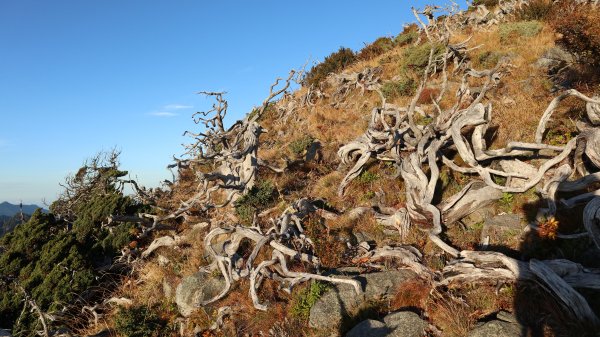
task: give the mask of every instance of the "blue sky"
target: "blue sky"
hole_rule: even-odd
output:
[[[259,0],[254,1],[78,0],[0,0],[0,201],[35,203],[52,202],[60,190],[59,184],[69,172],[76,171],[87,158],[102,150],[121,149],[121,167],[150,187],[171,175],[166,169],[173,155],[182,154],[181,144],[187,141],[182,135],[185,130],[197,130],[190,117],[193,112],[209,108],[212,102],[195,93],[202,90],[228,92],[230,122],[241,117],[264,99],[273,80],[308,61],[319,61],[342,45],[356,50],[378,37],[399,34],[404,23],[413,21],[409,8],[442,1],[291,1]]]

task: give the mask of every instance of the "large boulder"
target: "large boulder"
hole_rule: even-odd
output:
[[[346,335],[346,337],[362,337],[366,336],[373,337],[421,337],[425,335],[425,331],[429,325],[427,322],[422,319],[415,313],[407,311],[402,311],[389,314],[383,318],[383,322],[375,320],[369,319],[361,322],[352,328]]]
[[[496,320],[492,320],[477,327],[468,334],[468,337],[521,337],[521,330],[518,324]]]
[[[387,328],[385,324],[379,321],[369,319],[362,322],[358,324],[347,333],[345,337],[363,337],[367,336],[372,337],[383,337],[388,336],[389,329]]]
[[[212,298],[220,293],[225,286],[225,280],[221,277],[214,277],[205,273],[199,272],[197,273],[182,279],[181,283],[177,286],[175,294],[175,301],[182,316],[187,317],[197,309],[198,303]]]
[[[419,317],[416,313],[408,311],[401,311],[393,313],[387,315],[384,319],[385,325],[392,331],[386,336],[391,337],[419,337],[424,336],[425,329],[430,325],[427,322]]]
[[[392,298],[398,290],[401,284],[418,276],[411,270],[399,270],[395,271],[388,271],[352,276],[361,283],[364,291],[361,295],[357,295],[352,286],[345,284],[340,284],[336,285],[326,292],[323,295],[313,306],[310,311],[309,321],[309,325],[314,328],[323,329],[339,329],[343,323],[347,322],[362,308],[368,303],[372,303],[378,301],[384,301]]]

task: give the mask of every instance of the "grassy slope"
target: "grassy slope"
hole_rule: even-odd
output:
[[[402,205],[404,198],[403,185],[401,179],[393,179],[393,168],[375,162],[368,168],[369,176],[352,182],[344,197],[337,197],[336,190],[347,169],[337,170],[339,163],[336,153],[340,147],[361,134],[366,128],[372,108],[381,103],[376,93],[367,92],[362,97],[357,89],[347,97],[341,107],[333,108],[329,99],[320,100],[314,107],[300,109],[289,124],[278,121],[274,111],[263,117],[260,124],[270,132],[262,136],[259,157],[273,163],[282,163],[284,157],[293,158],[297,155],[290,148],[290,144],[304,139],[308,134],[321,142],[322,146],[318,163],[310,163],[284,174],[261,171],[258,179],[271,181],[280,194],[271,206],[279,206],[280,210],[293,201],[301,197],[325,198],[332,207],[340,210],[371,205],[379,193],[383,204],[391,206]],[[492,147],[503,147],[507,141],[531,141],[539,118],[553,97],[545,70],[534,65],[545,51],[554,46],[556,35],[551,27],[543,22],[543,29],[536,36],[502,41],[496,25],[488,31],[461,31],[453,37],[453,42],[463,41],[471,35],[470,46],[480,46],[469,53],[475,69],[494,66],[493,62],[503,56],[510,57],[511,71],[502,78],[502,84],[493,90],[488,98],[493,105],[493,121],[497,128]],[[519,290],[512,286],[466,289],[452,295],[435,292],[431,293],[428,285],[419,282],[410,284],[392,301],[376,309],[383,312],[404,307],[413,307],[422,312],[448,336],[462,336],[473,327],[476,321],[500,309],[513,311],[515,293]],[[205,262],[202,256],[202,233],[188,234],[189,245],[176,252],[167,250],[160,251],[173,262],[165,267],[160,267],[155,260],[150,260],[139,272],[143,283],[124,282],[118,295],[134,299],[136,303],[156,308],[165,318],[173,320],[177,314],[170,299],[164,297],[163,282],[175,287],[181,278],[194,272]],[[234,305],[238,311],[233,320],[236,330],[253,334],[264,331],[287,317],[286,329],[308,335],[319,335],[319,332],[308,330],[302,317],[290,314],[298,301],[298,295],[288,295],[277,290],[276,285],[267,282],[260,296],[272,303],[267,313],[255,311],[247,295],[248,285],[243,282],[226,298],[213,306]],[[326,231],[309,221],[307,229],[319,246],[320,253],[327,268],[349,265],[341,256],[343,246],[337,245],[337,238],[358,231],[364,231],[381,243],[400,241],[396,235],[385,235],[373,219],[366,217],[352,221],[342,217],[338,220],[329,220],[325,223]],[[408,46],[397,47],[369,61],[360,61],[350,66],[346,71],[359,71],[365,67],[382,66],[382,81],[388,81],[400,73],[403,53]],[[422,233],[413,230],[405,243],[415,245],[425,254],[425,262],[435,270],[443,266],[443,254],[428,242]],[[478,240],[481,228],[467,228],[453,227],[447,231],[447,238],[456,248],[471,249]],[[506,211],[520,214],[525,218],[529,215],[527,205],[535,204],[537,196],[532,191],[514,197],[509,205],[498,203],[495,208],[496,213]],[[575,130],[568,118],[582,109],[579,103],[568,101],[557,111],[552,125],[566,132]],[[448,181],[443,183],[444,195],[453,194],[466,180],[461,175],[448,173]],[[210,324],[213,312],[209,308],[199,310],[191,319],[192,324],[206,326]],[[519,250],[526,240],[519,232],[505,242],[510,249]],[[174,194],[182,199],[189,191],[190,180],[182,179],[181,186]],[[231,210],[217,210],[210,216],[216,219],[227,219],[231,217]],[[410,96],[394,98],[391,103],[404,106],[410,101]],[[538,244],[552,251],[554,242],[542,239]],[[460,79],[454,77],[450,79],[450,92],[458,87]],[[564,143],[565,139],[557,135],[551,142]],[[302,88],[292,94],[296,97],[303,95],[306,89]],[[191,222],[180,226],[187,233]],[[464,304],[459,303],[451,298],[463,298]],[[432,83],[439,82],[439,78],[434,78]]]

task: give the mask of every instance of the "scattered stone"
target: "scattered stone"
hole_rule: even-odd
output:
[[[175,301],[182,316],[187,317],[196,310],[199,302],[212,298],[221,292],[225,286],[225,282],[223,278],[213,277],[205,273],[199,272],[198,273],[185,277],[177,287],[175,295]]]
[[[381,322],[376,320],[369,319],[361,322],[349,331],[346,335],[346,337],[363,337],[367,336],[374,337],[383,337],[388,336],[389,329],[387,328],[385,324]]]
[[[563,49],[559,47],[555,47],[548,49],[536,63],[537,66],[543,68],[547,68],[551,70],[561,68],[568,64],[572,64],[575,60],[573,55]]]
[[[424,335],[425,329],[430,325],[416,314],[416,313],[408,311],[401,311],[399,312],[391,313],[384,317],[385,324],[391,331],[391,333],[385,336],[392,337],[420,337]]]
[[[512,237],[522,232],[521,217],[516,214],[500,214],[485,220],[481,235],[481,240],[484,241],[488,237],[491,245],[505,242]]]
[[[521,331],[520,327],[516,324],[501,321],[497,320],[494,320],[483,324],[477,327],[473,330],[466,336],[471,337],[521,337]]]
[[[351,285],[341,284],[335,286],[324,294],[315,304],[310,310],[309,325],[314,328],[324,329],[339,328],[344,321],[351,318],[362,305],[369,302],[386,300],[395,295],[401,284],[408,280],[418,277],[414,272],[407,270],[400,270],[396,271],[390,271],[373,273],[356,276],[354,278],[362,283],[364,292],[362,296],[357,296]]]

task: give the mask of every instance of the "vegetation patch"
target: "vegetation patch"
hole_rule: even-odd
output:
[[[338,73],[348,66],[352,64],[356,61],[356,56],[352,49],[341,47],[338,51],[333,53],[326,57],[324,61],[313,67],[311,69],[307,74],[304,80],[304,86],[313,86],[318,87],[323,80],[331,73]]]
[[[315,138],[310,135],[306,135],[302,137],[291,142],[288,146],[288,148],[292,153],[293,154],[297,156],[301,156],[308,147],[314,142]]]
[[[409,96],[414,94],[416,89],[416,85],[415,81],[411,78],[407,77],[401,77],[399,80],[387,82],[382,86],[381,90],[383,94],[386,99],[393,99],[404,96]]]
[[[137,306],[139,307],[121,308],[115,318],[115,329],[119,336],[126,337],[153,337],[164,336],[166,322],[160,319],[156,313],[146,306]]]
[[[294,300],[294,303],[291,312],[293,316],[304,319],[308,319],[310,312],[310,310],[314,305],[321,297],[331,286],[325,283],[317,281],[312,281],[310,285],[297,294]]]
[[[394,40],[388,37],[381,37],[376,40],[372,43],[364,47],[357,55],[357,59],[367,61],[365,60],[370,60],[392,49],[395,45]]]
[[[522,21],[518,22],[504,23],[499,26],[499,34],[501,41],[505,43],[507,42],[514,41],[521,37],[533,37],[540,33],[543,27],[542,23],[538,21],[533,20],[531,21]]]
[[[252,223],[254,214],[258,211],[265,208],[271,204],[275,196],[275,189],[271,181],[267,180],[258,183],[247,193],[238,199],[235,203],[235,207],[236,213],[242,222],[248,224]]]

